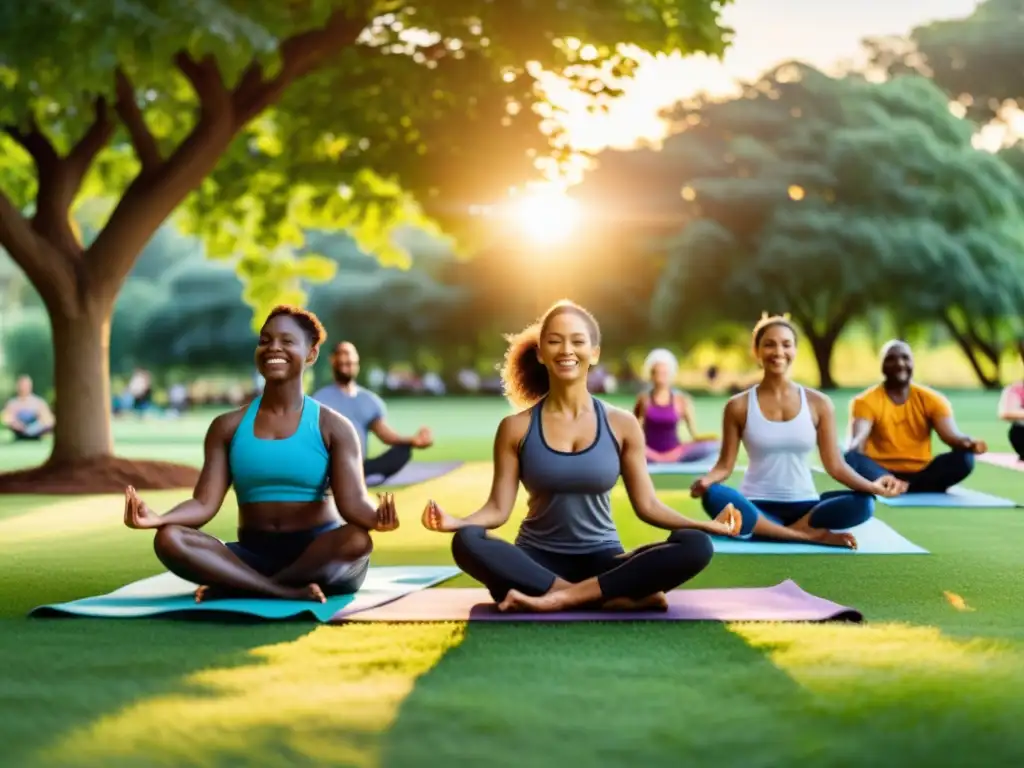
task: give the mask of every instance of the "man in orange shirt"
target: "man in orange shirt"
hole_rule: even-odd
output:
[[[909,345],[902,341],[890,341],[882,349],[882,383],[862,392],[851,403],[850,441],[845,459],[853,469],[871,481],[890,474],[909,483],[908,493],[933,492],[942,493],[967,478],[974,468],[974,455],[987,451],[985,443],[962,434],[956,426],[949,401],[933,389],[913,383],[913,356]],[[932,431],[953,450],[932,457]]]

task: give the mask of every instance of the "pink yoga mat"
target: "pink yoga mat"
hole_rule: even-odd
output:
[[[1015,453],[986,453],[977,456],[977,460],[993,465],[1020,471],[1024,471],[1024,464]]]
[[[436,622],[459,621],[550,622],[585,621],[751,621],[786,622],[838,620],[856,622],[864,621],[860,612],[805,592],[791,579],[771,587],[757,588],[684,589],[668,593],[669,607],[667,611],[624,612],[585,610],[556,613],[501,613],[485,589],[436,588],[415,592],[382,606],[361,611],[348,612],[342,609],[331,621],[374,622]]]

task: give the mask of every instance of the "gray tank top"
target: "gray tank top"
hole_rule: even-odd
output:
[[[610,495],[620,476],[620,448],[609,425],[604,405],[594,398],[597,421],[597,436],[590,446],[578,452],[562,452],[550,448],[544,439],[541,412],[544,399],[532,408],[529,428],[520,448],[520,479],[528,494],[528,513],[519,530],[515,544],[560,554],[581,554],[621,547],[620,539],[612,519]]]

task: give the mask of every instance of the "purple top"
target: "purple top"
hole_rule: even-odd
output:
[[[678,434],[678,425],[680,418],[675,407],[675,393],[673,393],[669,403],[665,405],[658,405],[649,397],[644,415],[643,426],[647,446],[655,451],[664,452],[674,449],[681,444]]]

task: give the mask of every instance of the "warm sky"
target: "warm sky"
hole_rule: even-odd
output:
[[[835,0],[736,0],[725,12],[725,23],[735,30],[733,44],[722,62],[704,57],[665,59],[648,64],[638,75],[637,80],[607,117],[575,116],[571,122],[574,142],[579,149],[596,149],[610,145],[629,145],[639,138],[659,139],[663,129],[656,115],[659,109],[699,90],[726,92],[736,78],[751,79],[783,59],[801,59],[827,70],[839,60],[857,58],[864,37],[905,34],[914,27],[930,20],[968,16],[973,10],[977,0],[858,0],[848,3]]]

